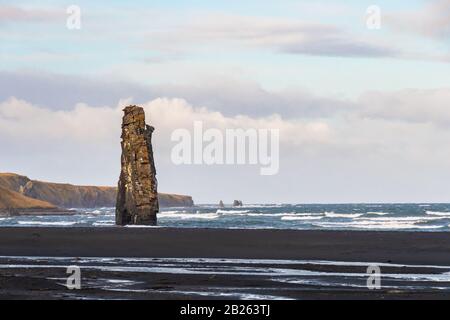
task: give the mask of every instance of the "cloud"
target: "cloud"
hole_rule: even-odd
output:
[[[293,88],[280,91],[271,91],[263,88],[254,82],[223,78],[194,82],[188,85],[164,84],[144,86],[126,81],[63,75],[10,72],[0,72],[0,101],[4,101],[12,97],[26,101],[34,106],[38,106],[50,111],[72,111],[75,105],[88,105],[92,108],[112,107],[125,98],[131,98],[135,103],[142,104],[160,99],[181,99],[198,108],[204,108],[211,112],[217,112],[226,117],[232,118],[239,115],[254,118],[263,118],[277,114],[284,118],[311,120],[331,120],[355,116],[365,118],[422,123],[432,123],[436,125],[447,125],[450,121],[450,88],[426,89],[407,89],[396,91],[367,91],[354,100],[331,96],[318,96],[300,88]]]
[[[92,41],[97,40],[99,35],[113,46],[119,41],[130,44],[133,52],[137,53],[139,61],[146,64],[158,64],[190,59],[197,53],[207,53],[211,50],[221,52],[237,52],[247,50],[264,51],[284,54],[355,58],[359,57],[413,59],[448,62],[448,54],[424,54],[421,43],[414,42],[410,47],[400,46],[396,32],[379,36],[370,36],[365,32],[361,32],[362,23],[349,28],[348,24],[311,22],[303,19],[269,17],[207,12],[194,14],[176,11],[150,9],[143,6],[138,9],[129,7],[119,9],[107,7],[104,12],[97,8],[88,10],[83,15],[83,20],[90,33],[83,33],[83,37],[79,39],[92,48]],[[427,1],[427,6],[421,10],[406,12],[383,12],[383,20],[394,30],[399,30],[441,39],[448,39],[450,28],[448,16],[450,9],[449,0]],[[67,15],[64,7],[25,7],[9,5],[0,5],[0,22],[22,22],[39,23],[57,20],[64,24]],[[328,15],[336,10],[342,14],[356,15],[352,6],[327,3],[296,5],[302,7],[311,12],[311,19]],[[34,39],[35,33],[21,30],[12,30],[22,38]],[[55,41],[55,32],[50,30],[51,41]],[[111,20],[115,21],[115,28],[110,29]],[[64,34],[59,40],[63,42],[68,34]]]
[[[214,202],[218,199],[241,195],[248,201],[285,201],[289,202],[308,201],[336,202],[355,201],[433,201],[444,200],[445,180],[450,177],[449,149],[450,130],[438,120],[448,118],[446,106],[450,91],[442,89],[391,93],[369,93],[355,102],[356,107],[328,118],[316,117],[284,117],[276,113],[264,116],[238,115],[229,116],[192,103],[182,98],[157,98],[140,104],[145,108],[148,122],[155,126],[154,147],[161,190],[165,191],[192,194],[198,202]],[[66,110],[58,110],[33,104],[21,99],[12,97],[0,102],[0,145],[3,150],[1,164],[3,170],[20,172],[41,179],[76,183],[113,185],[116,181],[120,163],[120,125],[123,107],[133,102],[125,99],[111,106],[93,106],[81,102]],[[258,168],[227,166],[175,166],[169,158],[173,143],[169,140],[173,130],[181,128],[192,130],[194,121],[203,121],[206,128],[217,128],[223,130],[230,128],[280,128],[280,174],[269,178],[261,178]],[[410,105],[413,111],[410,116],[406,105]],[[422,104],[434,108],[421,108]]]
[[[225,79],[211,79],[187,85],[160,85],[152,87],[152,91],[160,96],[169,97],[182,97],[189,101],[195,105],[203,106],[215,111],[219,111],[227,115],[234,115],[239,114],[255,116],[262,116],[276,113],[286,117],[301,117],[305,118],[324,117],[329,117],[345,111],[353,107],[352,102],[345,100],[336,98],[320,97],[300,88],[288,89],[277,92],[266,90],[256,83],[247,81],[239,81],[232,79]]]
[[[448,127],[450,123],[450,88],[442,88],[440,89],[430,89],[426,90],[410,89],[394,92],[369,92],[364,94],[360,97],[359,102],[362,106],[361,111],[361,115],[365,117],[401,121],[421,123],[431,123]]]
[[[72,109],[75,104],[82,102],[97,106],[111,106],[124,97],[132,97],[138,101],[146,101],[151,98],[151,93],[149,88],[131,82],[118,80],[111,80],[99,77],[95,78],[84,76],[79,76],[61,75],[48,73],[26,72],[14,72],[0,71],[0,100],[4,100],[12,96],[18,97],[34,104],[53,109],[66,110]]]
[[[307,91],[298,88],[274,92],[265,89],[255,82],[223,78],[202,80],[187,85],[177,84],[162,84],[146,86],[127,81],[105,79],[100,77],[94,78],[43,73],[17,72],[0,72],[0,101],[5,100],[12,96],[18,97],[36,105],[59,110],[70,110],[75,105],[80,102],[95,106],[111,106],[124,97],[131,97],[137,104],[161,97],[172,98],[182,98],[197,106],[205,107],[212,111],[218,111],[230,117],[239,114],[253,116],[265,116],[277,113],[283,116],[306,117],[329,117],[355,107],[351,101],[335,98],[319,97]]]
[[[0,5],[0,23],[3,22],[46,22],[65,19],[65,11],[63,10],[50,9],[30,8],[25,8],[16,6],[8,5]]]
[[[92,138],[97,143],[102,143],[112,138],[114,123],[120,113],[116,110],[108,107],[98,107],[94,108],[82,103],[76,104],[71,111],[53,110],[35,106],[23,100],[12,97],[0,104],[0,115],[1,131],[4,138],[8,137],[23,141],[28,141],[34,143],[40,141],[41,143],[39,148],[43,147],[43,143],[54,143],[75,142],[83,144],[88,143],[92,143]],[[95,131],[95,135],[91,134]]]
[[[373,44],[341,35],[330,35],[320,38],[311,37],[302,41],[297,41],[290,44],[287,44],[280,48],[281,52],[296,54],[302,54],[324,56],[347,57],[396,57],[400,55],[400,52],[388,47]]]
[[[450,0],[431,0],[426,2],[424,6],[417,10],[413,10],[391,13],[386,15],[387,21],[392,28],[399,31],[421,35],[427,37],[431,37],[447,41],[450,36]]]
[[[228,46],[240,46],[245,48],[266,49],[282,53],[345,57],[394,57],[400,54],[396,49],[379,43],[374,43],[349,33],[336,26],[318,23],[311,23],[298,20],[218,14],[209,14],[192,18],[189,22],[170,29],[152,32],[147,37],[152,40],[147,46],[152,49],[166,51],[181,47],[196,50],[205,46],[217,45],[222,47],[226,44]]]
[[[121,100],[116,107],[95,107],[80,103],[76,105],[70,110],[53,110],[33,105],[23,100],[12,97],[0,104],[0,133],[4,140],[10,139],[33,143],[41,141],[39,148],[45,147],[43,143],[48,143],[47,147],[52,147],[53,143],[58,142],[81,144],[94,146],[115,141],[120,134],[120,126],[123,107],[133,102],[129,99]],[[161,140],[161,148],[170,143],[170,133],[176,129],[181,128],[191,129],[194,121],[202,121],[206,126],[221,130],[237,128],[271,128],[280,129],[285,138],[282,142],[296,145],[316,143],[327,140],[330,130],[327,124],[319,121],[287,120],[276,114],[265,117],[252,117],[240,115],[232,117],[228,117],[218,112],[211,111],[203,107],[194,107],[183,99],[175,99],[159,98],[143,104],[148,120],[157,128],[160,136],[165,138]]]
[[[120,170],[120,127],[123,107],[132,102],[123,100],[114,107],[94,107],[84,104],[78,104],[70,110],[53,110],[33,105],[25,101],[12,97],[0,103],[0,146],[2,150],[2,170],[18,172],[40,179],[85,184],[113,185]],[[290,149],[315,150],[318,145],[327,144],[330,138],[331,130],[327,124],[321,121],[286,120],[278,115],[263,117],[236,116],[228,117],[201,107],[195,107],[182,99],[172,99],[160,98],[142,104],[146,111],[147,121],[156,127],[154,138],[154,147],[161,189],[166,191],[192,194],[200,199],[206,195],[200,191],[202,183],[195,186],[185,184],[194,179],[191,175],[196,175],[198,183],[206,178],[208,170],[221,181],[224,175],[242,175],[241,168],[230,167],[212,168],[201,166],[194,168],[174,165],[171,160],[171,150],[174,144],[170,139],[172,131],[182,128],[192,131],[194,121],[203,121],[205,128],[215,128],[221,130],[237,128],[247,129],[270,128],[279,129],[282,136],[280,143],[282,148]],[[259,176],[259,166],[247,171],[244,175]],[[227,185],[231,180],[222,184]]]
[[[203,107],[194,107],[183,99],[175,99],[159,98],[142,105],[155,127],[161,128],[161,135],[167,137],[176,129],[181,128],[191,130],[195,121],[202,121],[205,127],[215,128],[224,132],[227,129],[279,129],[281,142],[282,143],[289,146],[301,146],[314,145],[328,142],[331,134],[331,130],[327,123],[319,120],[284,119],[278,114],[262,117],[256,117],[241,115],[231,116],[226,116],[219,112],[215,112]]]

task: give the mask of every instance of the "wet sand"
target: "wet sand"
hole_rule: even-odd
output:
[[[450,299],[450,269],[437,266],[450,266],[450,233],[396,232],[355,232],[263,230],[182,229],[155,228],[0,228],[0,298],[14,299],[19,298],[147,299],[265,299]],[[83,271],[83,289],[71,291],[64,287],[66,272],[65,267],[69,265],[79,265]],[[382,290],[369,290],[366,285],[368,263],[382,263]],[[30,257],[53,257],[39,260],[25,258]],[[89,259],[81,259],[75,257],[97,257]],[[331,261],[324,264],[322,260]]]
[[[1,227],[0,232],[0,255],[48,256],[121,257],[226,258],[257,259],[299,259],[398,263],[415,264],[450,265],[450,233],[426,232],[370,232],[263,230],[188,229],[158,228],[131,228],[121,227],[103,228]]]

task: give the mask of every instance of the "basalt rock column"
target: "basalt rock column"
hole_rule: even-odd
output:
[[[122,126],[122,143],[121,172],[118,187],[118,191],[116,209],[116,225],[123,225],[133,224],[138,225],[156,225],[157,221],[157,213],[159,209],[157,190],[156,172],[154,162],[151,140],[154,128],[145,124],[145,114],[143,108],[136,106],[128,106],[123,110],[124,114]]]

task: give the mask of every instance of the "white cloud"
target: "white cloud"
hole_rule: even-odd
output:
[[[359,102],[362,106],[361,111],[361,115],[373,118],[380,118],[389,120],[406,121],[421,123],[430,123],[447,126],[450,124],[450,88],[440,88],[442,89],[423,90],[413,89],[409,89],[396,92],[370,92],[362,95]]]
[[[210,13],[206,15],[194,16],[187,22],[176,27],[167,28],[163,30],[152,32],[148,35],[149,42],[147,46],[152,49],[171,52],[182,50],[197,50],[201,48],[216,45],[223,49],[241,46],[248,48],[261,48],[284,53],[328,56],[351,57],[394,57],[400,53],[394,48],[378,42],[371,42],[363,38],[345,31],[337,26],[319,23],[312,23],[299,20],[288,19],[216,14]]]
[[[395,29],[404,32],[418,34],[427,37],[433,37],[447,41],[450,35],[450,0],[431,0],[426,2],[424,6],[417,10],[413,10],[391,13],[386,16],[388,23]]]
[[[3,22],[48,22],[58,20],[64,21],[65,17],[65,10],[48,9],[38,8],[28,8],[10,5],[5,5],[0,4],[0,23]]]
[[[276,114],[265,117],[255,117],[240,115],[230,117],[226,116],[219,112],[214,112],[203,107],[193,107],[186,101],[182,99],[173,99],[159,98],[143,105],[151,122],[158,130],[160,136],[165,137],[164,144],[168,142],[167,138],[170,137],[171,132],[179,128],[192,129],[194,121],[203,121],[205,128],[216,128],[223,131],[227,129],[247,128],[258,129],[279,129],[281,142],[289,147],[296,147],[310,145],[315,145],[329,142],[332,134],[331,129],[327,123],[319,120],[312,120],[306,121],[295,119],[283,119],[280,115]]]
[[[116,107],[94,107],[83,104],[78,104],[71,110],[52,110],[32,105],[25,101],[12,97],[0,104],[0,135],[4,138],[33,143],[41,141],[41,147],[45,146],[51,148],[54,141],[69,143],[94,145],[115,142],[120,134],[120,125],[123,107],[132,102],[128,100],[121,100]],[[280,116],[275,114],[267,117],[253,117],[241,115],[228,117],[219,112],[215,112],[201,107],[194,107],[182,99],[175,99],[159,98],[142,105],[146,112],[148,121],[157,128],[156,138],[165,150],[170,142],[170,133],[174,130],[180,128],[191,129],[194,121],[203,121],[206,127],[216,128],[222,130],[231,128],[280,129],[283,143],[297,145],[325,142],[329,139],[330,129],[325,122],[317,121],[285,120]]]
[[[16,98],[10,98],[0,104],[0,146],[3,151],[1,164],[2,170],[26,174],[38,179],[85,184],[111,185],[115,183],[120,167],[120,126],[123,107],[132,102],[128,100],[120,101],[116,107],[94,107],[79,103],[72,110],[53,110],[36,106]],[[174,143],[169,139],[173,130],[181,128],[192,130],[194,121],[203,120],[205,128],[216,128],[220,130],[231,128],[278,128],[281,133],[281,148],[288,150],[314,150],[320,145],[329,143],[333,132],[326,122],[318,121],[285,120],[278,115],[263,117],[237,116],[230,117],[201,107],[195,107],[182,99],[173,99],[159,98],[142,104],[146,111],[148,122],[157,128],[154,134],[154,147],[158,170],[159,184],[162,191],[193,194],[197,199],[218,197],[200,192],[201,186],[200,180],[207,179],[209,168],[204,166],[195,168],[175,166],[171,161],[171,150]],[[241,169],[234,168],[216,168],[211,176],[235,175],[242,176]],[[198,175],[197,179],[199,183],[194,187],[186,185],[193,174]],[[258,179],[259,169],[255,167],[255,171],[248,174]]]
[[[13,97],[1,103],[0,104],[0,130],[3,137],[10,137],[22,141],[28,141],[32,142],[39,141],[47,143],[51,143],[55,141],[68,141],[82,143],[101,143],[112,138],[112,136],[115,132],[114,127],[120,114],[116,109],[101,107],[94,108],[83,104],[77,104],[72,111],[56,111],[35,106],[25,101]]]
[[[297,117],[308,118],[333,116],[337,113],[342,113],[354,107],[351,101],[330,97],[320,97],[300,88],[296,88],[275,92],[265,89],[257,83],[250,81],[237,80],[232,78],[209,78],[192,82],[188,85],[178,84],[163,84],[148,86],[144,86],[125,81],[116,81],[99,77],[95,78],[57,75],[44,73],[0,72],[0,101],[5,100],[12,96],[16,96],[33,104],[47,107],[56,110],[71,110],[75,104],[81,102],[96,106],[109,106],[113,105],[124,96],[132,97],[138,104],[161,97],[174,98],[181,97],[196,106],[203,106],[212,111],[218,111],[227,116],[233,116],[238,114],[262,117],[276,113],[284,117]]]
[[[285,118],[276,114],[264,116],[235,115],[231,116],[199,106],[195,106],[183,99],[157,98],[141,105],[145,108],[148,122],[155,126],[154,147],[160,185],[162,191],[192,194],[198,202],[211,202],[237,194],[248,201],[286,202],[315,201],[330,202],[363,201],[441,201],[445,199],[445,179],[450,177],[449,149],[450,131],[440,120],[448,117],[447,103],[448,91],[418,91],[415,96],[408,92],[368,94],[355,103],[356,107],[328,118]],[[101,108],[79,103],[70,110],[53,110],[37,106],[16,98],[10,98],[0,104],[0,146],[3,151],[1,162],[2,170],[23,173],[39,179],[86,184],[115,184],[120,164],[120,125],[123,107],[131,100],[122,100],[115,106]],[[173,144],[170,140],[171,131],[180,128],[192,129],[193,121],[203,120],[206,127],[222,128],[279,128],[281,141],[280,174],[263,180],[257,168],[217,166],[174,166],[169,159]],[[407,103],[414,111],[409,114]],[[422,104],[434,108],[421,108]]]

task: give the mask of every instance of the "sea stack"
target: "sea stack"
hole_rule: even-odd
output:
[[[233,205],[235,207],[241,207],[243,206],[243,202],[240,200],[234,200]]]
[[[119,181],[116,208],[116,225],[157,225],[157,213],[159,209],[156,174],[151,140],[154,128],[145,123],[145,114],[143,108],[136,106],[129,106],[124,109],[124,113],[122,125],[121,145],[122,149],[121,164],[121,172]]]

